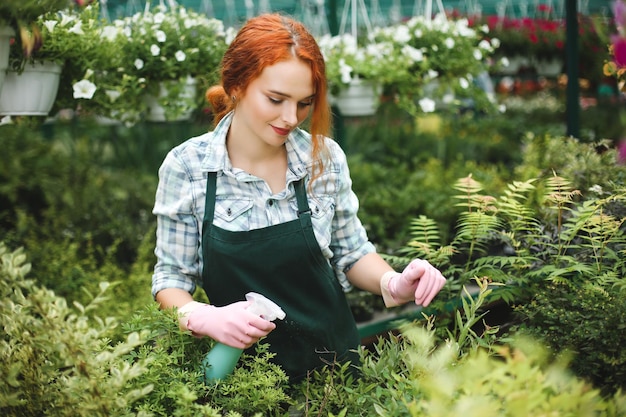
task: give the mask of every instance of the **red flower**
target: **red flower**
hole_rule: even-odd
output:
[[[537,6],[538,11],[543,12],[544,12],[548,13],[552,11],[552,9],[549,5],[545,4],[541,4]]]

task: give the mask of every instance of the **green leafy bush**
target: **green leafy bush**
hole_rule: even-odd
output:
[[[124,359],[127,354],[147,340],[145,333],[130,333],[119,343],[112,345],[109,340],[116,332],[117,321],[113,318],[101,318],[93,313],[105,300],[106,284],[101,285],[101,292],[95,295],[88,305],[76,303],[70,308],[65,299],[25,277],[30,268],[23,250],[10,251],[4,243],[0,243],[0,324],[4,331],[0,339],[0,373],[2,380],[0,387],[0,411],[3,416],[86,416],[137,415],[125,412],[128,406],[151,390],[151,386],[135,386],[128,390],[128,384],[148,368],[148,360],[139,360],[131,364]]]

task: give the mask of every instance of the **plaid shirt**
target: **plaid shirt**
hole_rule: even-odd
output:
[[[157,241],[155,251],[157,259],[152,280],[152,295],[166,288],[180,288],[192,293],[201,281],[202,261],[201,241],[206,192],[207,172],[218,172],[215,213],[213,224],[223,229],[233,231],[246,231],[283,223],[297,218],[297,204],[293,182],[310,175],[312,167],[310,134],[300,129],[293,130],[286,143],[288,167],[286,178],[287,188],[274,195],[265,181],[232,166],[225,145],[226,135],[233,116],[228,114],[216,127],[214,131],[189,139],[169,152],[159,171],[159,180],[153,212],[157,217]],[[351,287],[344,273],[363,256],[375,250],[357,216],[359,202],[351,187],[351,181],[345,154],[336,142],[326,139],[329,157],[324,166],[324,172],[313,184],[312,191],[307,186],[307,195],[312,213],[313,229],[322,252],[332,266],[345,291]]]

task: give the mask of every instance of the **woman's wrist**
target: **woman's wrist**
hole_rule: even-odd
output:
[[[201,307],[206,304],[196,301],[191,301],[178,308],[179,325],[182,330],[188,330],[188,319],[191,314],[197,309]]]
[[[386,307],[393,307],[397,306],[401,304],[395,299],[390,290],[389,282],[397,275],[399,275],[399,273],[395,271],[386,271],[382,276],[380,282],[381,293],[384,303]]]

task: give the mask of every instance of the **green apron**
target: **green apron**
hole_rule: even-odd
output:
[[[209,172],[206,193],[206,207],[203,221],[202,242],[203,266],[203,287],[211,303],[219,307],[245,299],[245,294],[251,291],[262,294],[280,306],[286,313],[285,320],[275,320],[277,327],[263,341],[269,344],[270,351],[275,352],[274,362],[280,364],[292,381],[306,377],[307,371],[330,363],[350,361],[358,364],[358,355],[355,350],[360,342],[355,322],[342,289],[329,264],[323,255],[315,237],[303,178],[294,183],[298,207],[298,219],[284,223],[255,230],[234,232],[222,229],[213,225],[216,196],[216,172]]]

